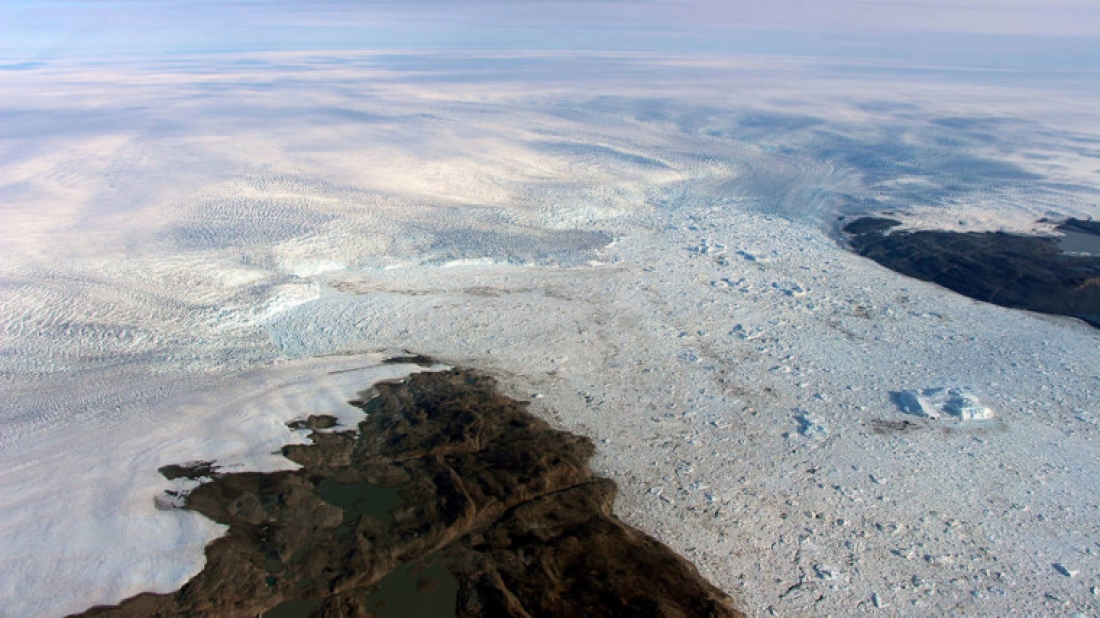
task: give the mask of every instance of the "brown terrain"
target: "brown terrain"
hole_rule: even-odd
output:
[[[498,394],[492,379],[467,370],[417,374],[401,382],[376,385],[377,395],[357,404],[369,414],[356,431],[311,434],[313,445],[284,446],[283,454],[303,467],[292,472],[220,474],[211,462],[164,468],[163,474],[212,478],[186,497],[186,506],[230,527],[226,536],[206,547],[207,566],[176,593],[138,595],[116,606],[91,608],[84,616],[263,616],[267,618],[361,616],[416,618],[442,616],[741,617],[728,596],[704,580],[692,565],[657,541],[624,524],[611,513],[616,490],[612,481],[594,477],[587,463],[595,449],[588,439],[553,429],[526,411],[526,404]],[[332,417],[314,416],[289,425],[319,429],[332,424]]]
[[[893,231],[901,222],[888,218],[865,217],[846,224],[844,228],[850,247],[857,253],[906,276],[935,283],[965,296],[1006,307],[1050,314],[1076,317],[1100,329],[1100,254],[1066,252],[1059,237],[989,232],[962,232],[931,230]],[[1100,221],[1068,219],[1055,226],[1056,231],[1084,240],[1083,245],[1100,248]]]

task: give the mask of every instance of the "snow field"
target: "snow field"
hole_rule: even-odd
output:
[[[155,403],[154,410],[126,410],[123,414],[84,417],[50,433],[27,437],[5,448],[5,457],[18,463],[0,479],[0,545],[5,549],[0,557],[2,613],[6,616],[64,615],[145,592],[167,592],[179,588],[203,567],[205,545],[224,533],[224,527],[192,512],[164,507],[172,502],[166,491],[186,492],[196,483],[184,480],[167,481],[156,471],[164,465],[213,460],[225,471],[294,469],[296,465],[279,455],[282,445],[308,443],[307,432],[290,430],[285,422],[312,414],[336,415],[339,427],[354,427],[363,416],[360,410],[347,404],[379,380],[395,379],[423,369],[413,365],[381,365],[382,354],[305,361],[217,380],[189,380],[187,391]]]

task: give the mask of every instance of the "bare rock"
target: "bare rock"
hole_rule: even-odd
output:
[[[592,475],[587,462],[595,450],[588,439],[556,430],[526,412],[525,405],[496,393],[492,379],[467,370],[416,374],[404,382],[376,385],[379,396],[361,404],[368,416],[356,432],[312,433],[313,445],[286,446],[284,454],[304,467],[293,472],[220,474],[191,493],[185,506],[229,526],[228,534],[207,546],[207,567],[177,592],[163,595],[142,594],[113,607],[94,607],[83,616],[396,616],[400,615],[481,616],[614,616],[741,617],[728,596],[704,580],[691,564],[657,541],[625,525],[612,514],[615,485]]]

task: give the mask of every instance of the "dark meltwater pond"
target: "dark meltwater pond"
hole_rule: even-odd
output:
[[[1071,254],[1084,254],[1097,257],[1100,257],[1100,236],[1081,232],[1063,230],[1063,235],[1059,240],[1059,247],[1064,253]]]

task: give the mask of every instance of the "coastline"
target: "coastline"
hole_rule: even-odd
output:
[[[849,246],[856,253],[904,275],[937,284],[968,297],[1010,308],[1078,318],[1096,328],[1100,328],[1100,223],[1070,218],[1057,224],[1052,231],[1063,236],[1010,234],[1002,232],[957,232],[945,230],[893,230],[902,222],[882,217],[862,217],[846,224],[843,229]]]
[[[94,607],[80,616],[128,616],[214,614],[221,616],[342,615],[400,616],[403,611],[425,616],[542,615],[741,617],[725,594],[703,580],[695,569],[665,546],[623,524],[611,513],[615,484],[593,476],[586,462],[595,449],[589,440],[558,431],[524,411],[524,404],[496,394],[494,381],[465,369],[420,374],[371,387],[373,397],[352,403],[368,414],[355,430],[310,434],[312,444],[284,446],[282,454],[303,467],[294,471],[221,473],[208,464],[161,468],[165,476],[189,475],[205,480],[184,498],[185,506],[228,526],[227,535],[206,547],[207,566],[176,593],[138,595],[114,607]],[[335,418],[315,415],[287,424],[292,428],[331,428]]]

